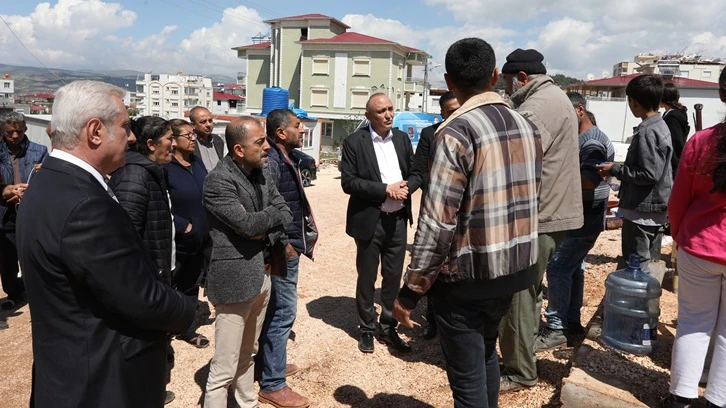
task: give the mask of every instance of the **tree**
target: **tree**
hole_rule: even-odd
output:
[[[571,85],[577,83],[584,82],[583,80],[571,77],[566,76],[562,74],[556,74],[552,76],[551,76],[555,84],[561,88],[566,88]]]

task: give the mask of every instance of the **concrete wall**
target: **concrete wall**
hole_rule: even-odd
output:
[[[246,96],[247,94],[246,109],[261,110],[262,104],[263,90],[269,86],[270,82],[270,55],[262,55],[248,54],[247,57],[248,62],[247,83]]]

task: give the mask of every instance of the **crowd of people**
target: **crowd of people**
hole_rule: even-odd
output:
[[[480,38],[464,38],[450,46],[445,61],[448,92],[439,99],[443,121],[423,130],[415,154],[408,134],[393,128],[394,107],[387,93],[371,94],[364,111],[369,123],[345,138],[340,166],[342,190],[349,196],[345,229],[356,244],[356,302],[360,352],[375,353],[375,339],[397,352],[413,352],[412,347],[396,330],[399,323],[412,328],[411,311],[426,296],[425,339],[439,337],[455,407],[498,407],[499,394],[527,389],[538,383],[536,352],[565,346],[584,333],[580,312],[583,300],[585,257],[603,232],[612,176],[619,180],[623,259],[636,254],[645,273],[659,260],[663,235],[667,227],[679,246],[679,315],[671,371],[671,393],[662,400],[665,407],[689,407],[696,397],[709,346],[714,347],[705,396],[711,407],[726,407],[726,256],[711,246],[726,236],[726,125],[720,124],[692,135],[676,87],[655,75],[639,75],[626,85],[627,103],[634,117],[640,118],[624,163],[614,163],[614,148],[579,93],[565,93],[551,80],[539,51],[518,49],[509,54],[499,73],[492,47]],[[293,111],[276,109],[264,119],[242,116],[229,122],[223,138],[213,133],[213,115],[204,106],[191,109],[188,120],[146,116],[130,120],[122,101],[124,90],[98,81],[76,81],[57,90],[50,128],[52,151],[27,139],[24,115],[12,112],[0,114],[0,190],[0,272],[7,297],[0,306],[9,311],[28,301],[32,315],[33,363],[31,407],[160,407],[174,399],[174,390],[166,390],[174,362],[173,337],[202,349],[212,342],[197,331],[200,286],[215,310],[214,348],[202,406],[226,408],[230,391],[239,407],[256,407],[259,401],[278,407],[308,407],[312,402],[289,386],[286,378],[300,369],[287,361],[287,343],[295,323],[300,256],[312,259],[319,232],[292,152],[301,146],[305,127]],[[404,269],[408,226],[417,223],[410,264]],[[544,277],[549,290],[544,325],[540,328]],[[374,306],[375,281],[382,274],[379,317]],[[413,218],[412,194],[422,189],[418,220]],[[492,90],[502,74],[508,100]],[[719,79],[721,99],[726,103],[726,72]]]

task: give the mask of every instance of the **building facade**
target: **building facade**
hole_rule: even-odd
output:
[[[184,112],[188,111],[195,106],[204,106],[212,111],[213,91],[211,79],[206,77],[181,73],[175,74],[154,74],[148,73],[136,80],[136,105],[139,115],[146,116],[159,116],[167,119],[184,118]]]
[[[719,76],[725,65],[720,59],[709,59],[696,55],[687,56],[681,55],[673,55],[659,56],[651,54],[640,54],[635,56],[633,62],[625,61],[618,63],[613,66],[613,77],[624,76],[635,74],[658,74],[691,79],[702,81],[717,83]]]
[[[0,81],[0,106],[8,106],[14,104],[14,80],[9,78],[10,77],[7,73]]]
[[[280,87],[288,90],[291,103],[307,112],[311,116],[323,119],[321,134],[325,145],[346,136],[352,122],[362,120],[365,110],[365,105],[370,95],[381,92],[391,97],[395,111],[420,110],[420,104],[412,104],[413,95],[425,93],[423,79],[414,78],[414,67],[425,67],[430,57],[426,52],[402,45],[395,42],[348,31],[350,27],[334,18],[319,14],[308,14],[265,21],[272,27],[269,41],[233,48],[246,65],[245,87],[247,92],[246,109],[248,113],[258,113],[262,111],[264,89],[268,87]]]

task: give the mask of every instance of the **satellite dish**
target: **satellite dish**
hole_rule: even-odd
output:
[[[595,78],[594,74],[590,73],[586,77],[588,81],[590,81],[594,79]]]
[[[609,72],[605,71],[603,71],[601,75],[603,79],[604,78],[607,78],[609,76]]]

